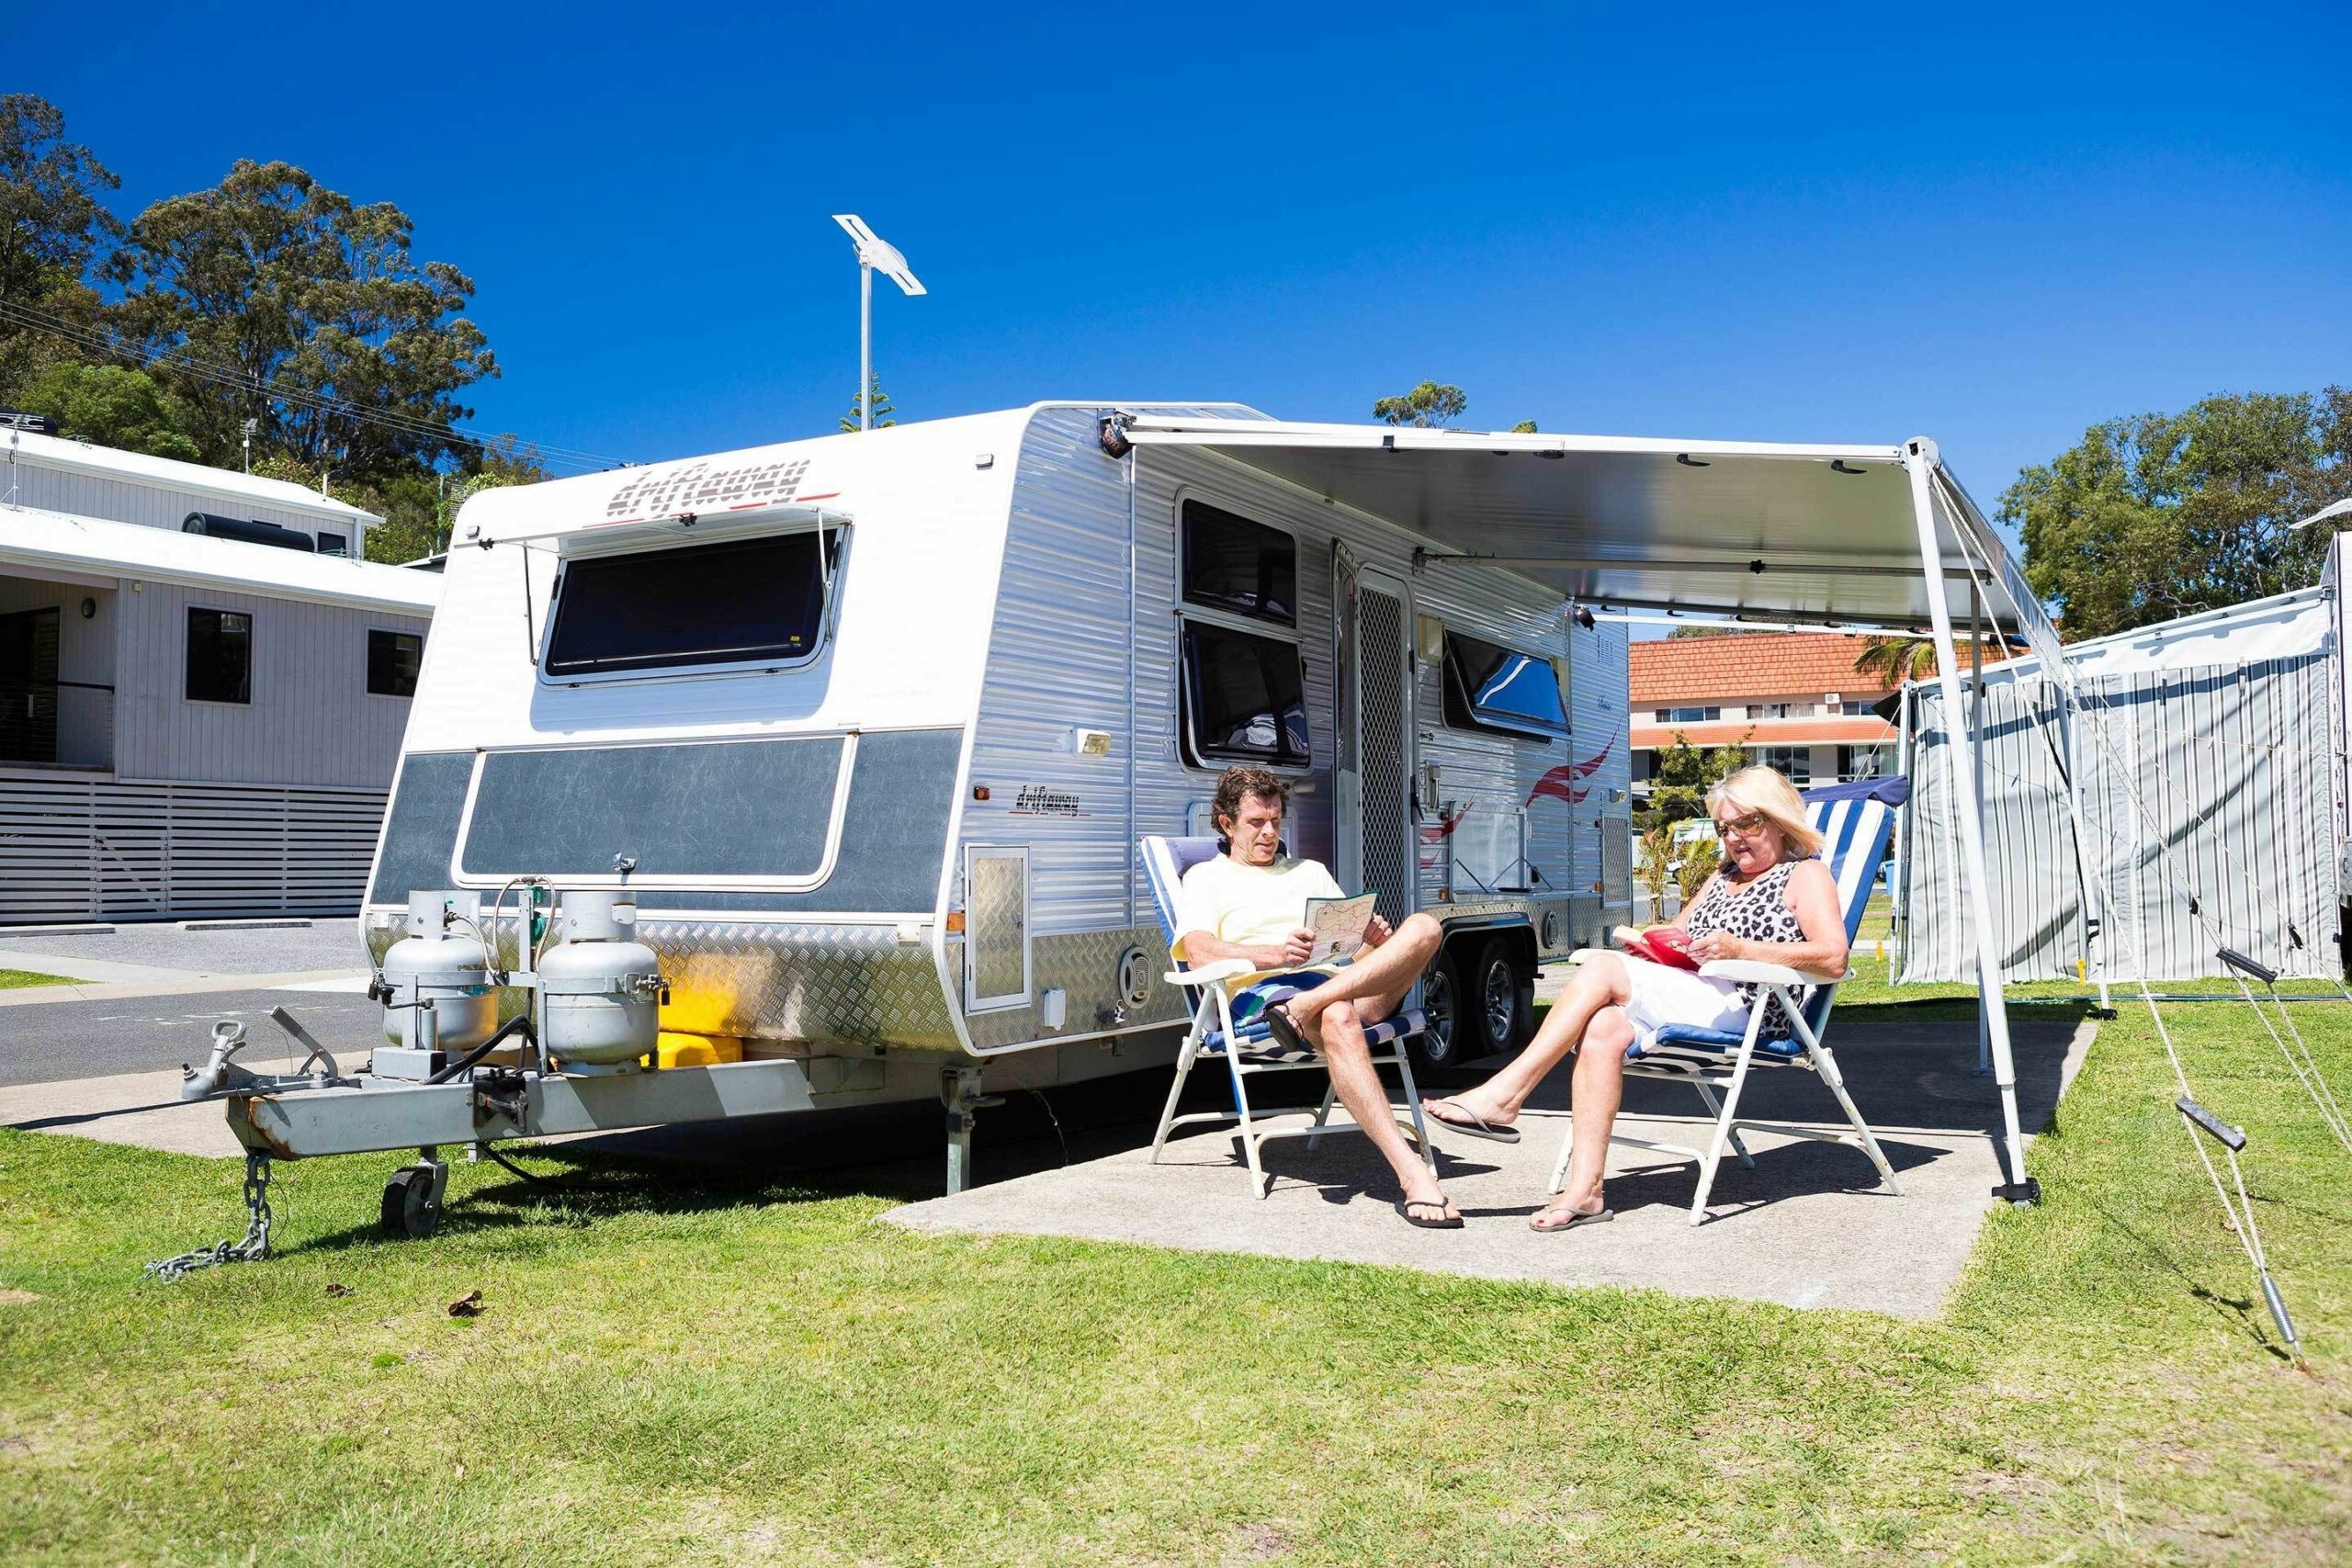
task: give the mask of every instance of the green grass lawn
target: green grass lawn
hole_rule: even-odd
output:
[[[72,984],[71,978],[33,972],[0,968],[0,989],[66,984]]]
[[[2174,1010],[2209,1102],[2254,1131],[2248,1163],[2265,1235],[2317,1371],[2283,1362],[2169,1104],[2174,1089],[2140,1010],[2106,1023],[2036,1160],[2047,1202],[1993,1215],[1945,1317],[1930,1324],[1614,1290],[1559,1291],[1388,1270],[1047,1240],[916,1237],[876,1223],[892,1193],[674,1179],[652,1168],[535,1156],[559,1180],[535,1189],[491,1166],[457,1168],[450,1224],[424,1243],[378,1240],[373,1214],[390,1156],[280,1166],[281,1257],[155,1285],[139,1263],[224,1233],[238,1212],[235,1167],[41,1134],[0,1135],[0,1555],[11,1563],[2324,1563],[2352,1559],[2352,1168],[2239,1009]],[[2352,1007],[2302,1010],[2336,1084],[2352,1088]],[[479,1288],[483,1315],[452,1319],[446,1303]]]

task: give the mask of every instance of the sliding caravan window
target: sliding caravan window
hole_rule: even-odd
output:
[[[1310,740],[1305,707],[1303,660],[1296,643],[1187,617],[1182,626],[1182,705],[1179,733],[1187,763],[1204,768],[1238,762],[1302,769],[1310,765]]]
[[[1286,626],[1296,626],[1296,542],[1290,535],[1202,502],[1187,500],[1182,507],[1182,592],[1185,602]]]
[[[840,535],[811,531],[670,548],[575,558],[565,562],[558,581],[544,666],[547,678],[560,680],[699,669],[785,668],[813,660],[823,639]]]
[[[1555,665],[1548,659],[1518,651],[1449,629],[1445,633],[1444,711],[1449,727],[1541,739],[1565,739],[1571,731]]]

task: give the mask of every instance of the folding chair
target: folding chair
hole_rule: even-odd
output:
[[[1364,1132],[1353,1121],[1330,1122],[1337,1089],[1328,1084],[1320,1104],[1306,1126],[1272,1125],[1264,1114],[1253,1111],[1247,1098],[1247,1080],[1264,1074],[1326,1068],[1313,1050],[1291,1051],[1272,1037],[1262,1013],[1236,1028],[1226,982],[1255,979],[1277,971],[1252,971],[1245,961],[1231,959],[1194,966],[1178,959],[1164,981],[1196,992],[1192,1023],[1179,1055],[1174,1080],[1152,1145],[1151,1162],[1156,1164],[1172,1130],[1187,1124],[1238,1122],[1254,1195],[1263,1200],[1272,1184],[1262,1167],[1261,1145],[1278,1138],[1306,1136],[1311,1151],[1324,1134]],[[1214,836],[1148,836],[1139,840],[1138,852],[1164,935],[1172,948],[1178,938],[1179,889],[1185,871],[1224,852]],[[1435,1172],[1419,1100],[1403,1043],[1426,1029],[1426,1016],[1419,1009],[1406,1009],[1365,1031],[1374,1066],[1394,1064],[1399,1072],[1411,1125],[1398,1122]],[[1177,1114],[1177,1107],[1193,1066],[1204,1056],[1223,1056],[1228,1069],[1234,1110]],[[1272,993],[1269,1007],[1299,993],[1286,987]]]
[[[1756,985],[1759,990],[1743,1032],[1669,1024],[1645,1047],[1637,1043],[1623,1063],[1627,1076],[1678,1080],[1694,1087],[1714,1122],[1706,1150],[1612,1132],[1612,1144],[1681,1156],[1699,1164],[1699,1180],[1690,1213],[1693,1225],[1702,1223],[1718,1165],[1727,1144],[1749,1170],[1755,1166],[1738,1134],[1741,1128],[1849,1145],[1864,1152],[1895,1196],[1904,1191],[1875,1136],[1848,1094],[1833,1055],[1822,1041],[1838,983],[1820,983],[1781,965],[1748,961],[1714,961],[1701,965],[1701,975]],[[1836,882],[1850,944],[1891,841],[1894,810],[1908,795],[1907,781],[1896,778],[1828,786],[1806,793],[1808,821],[1825,836],[1821,854]],[[1738,1101],[1751,1066],[1811,1069],[1828,1087],[1850,1123],[1851,1133],[1739,1119]],[[1768,1008],[1775,998],[1792,1022],[1793,1038],[1759,1039]],[[1572,1123],[1552,1171],[1550,1191],[1563,1190],[1573,1144]],[[1808,985],[1817,987],[1801,1008],[1797,998]],[[1589,949],[1571,956],[1578,964],[1596,955]]]

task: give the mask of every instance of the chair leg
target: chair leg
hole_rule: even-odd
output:
[[[1690,1081],[1704,1103],[1711,1117],[1721,1117],[1721,1106],[1710,1086],[1703,1081],[1695,1078]],[[1745,1168],[1751,1171],[1755,1169],[1755,1164],[1735,1128],[1729,1134],[1730,1146],[1737,1155]]]
[[[1237,1109],[1238,1124],[1250,1173],[1253,1196],[1261,1201],[1270,1195],[1271,1181],[1262,1168],[1259,1136],[1255,1129],[1243,1079],[1244,1076],[1237,1052],[1229,1049],[1226,1052]]]
[[[1433,1178],[1438,1174],[1431,1143],[1428,1134],[1421,1101],[1412,1072],[1405,1042],[1400,1038],[1396,1043],[1396,1059],[1411,1121],[1414,1139],[1424,1164]]]
[[[1176,1064],[1174,1079],[1153,1143],[1148,1163],[1157,1164],[1171,1130],[1182,1094],[1195,1061],[1203,1034],[1201,1017],[1196,1015],[1194,1026],[1186,1038]]]
[[[1863,1150],[1875,1166],[1883,1179],[1896,1196],[1905,1195],[1902,1185],[1871,1130],[1860,1114],[1844,1085],[1833,1055],[1826,1046],[1814,1042],[1809,1047],[1817,1073],[1828,1086],[1861,1140]]]
[[[1692,1206],[1690,1222],[1694,1226],[1703,1223],[1708,1197],[1724,1148],[1730,1136],[1739,1098],[1761,1027],[1763,1006],[1761,998],[1753,1009],[1732,1077],[1724,1097],[1724,1105],[1699,1174],[1699,1183]]]
[[[1326,1092],[1315,1115],[1313,1124],[1319,1127],[1327,1124],[1330,1111],[1336,1100],[1336,1086],[1327,1082]],[[1316,1151],[1319,1144],[1319,1134],[1307,1136],[1306,1146],[1308,1152]]]

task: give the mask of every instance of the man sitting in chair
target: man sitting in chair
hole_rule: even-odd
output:
[[[1458,1228],[1462,1217],[1398,1127],[1373,1063],[1363,1027],[1392,1016],[1441,945],[1442,928],[1426,914],[1414,914],[1394,930],[1376,913],[1371,919],[1363,953],[1346,966],[1301,969],[1312,948],[1312,933],[1303,924],[1308,898],[1344,897],[1324,864],[1281,853],[1288,785],[1261,767],[1233,767],[1219,779],[1212,807],[1213,826],[1227,841],[1227,852],[1185,872],[1179,898],[1177,955],[1190,965],[1238,958],[1261,973],[1230,998],[1237,1028],[1264,1012],[1270,1033],[1292,1049],[1314,1048],[1322,1055],[1339,1099],[1395,1170],[1406,1196],[1400,1211],[1408,1223],[1426,1228]],[[1295,988],[1299,993],[1268,1010],[1269,996]]]

